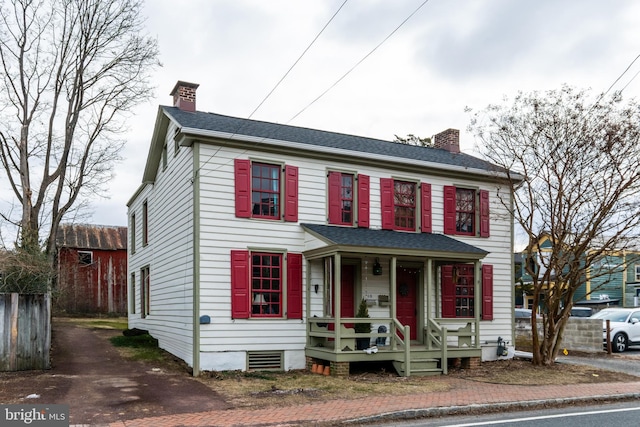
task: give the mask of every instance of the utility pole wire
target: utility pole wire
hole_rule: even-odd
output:
[[[252,112],[247,118],[250,119],[279,86],[282,82],[289,74],[307,52],[313,45],[324,31],[329,25],[341,10],[348,1],[349,0],[345,0],[342,4],[330,19],[312,41],[293,64],[289,69],[282,77],[273,88],[259,104]]]
[[[420,5],[405,19],[388,35],[377,45],[344,74],[336,81],[317,97],[301,110],[290,119],[287,124],[294,120],[307,109],[324,96],[352,72],[356,68],[370,56],[390,38],[408,21],[424,6],[430,1],[426,0]]]

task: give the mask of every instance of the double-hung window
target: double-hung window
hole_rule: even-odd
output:
[[[231,259],[232,319],[249,318],[277,318],[302,319],[302,254],[259,251],[231,250]]]
[[[490,233],[489,228],[490,224],[489,219],[489,192],[485,190],[477,190],[452,186],[444,186],[444,233],[451,235],[474,236],[489,237]]]
[[[412,231],[432,232],[431,205],[431,185],[427,183],[422,183],[386,178],[380,178],[381,192],[382,228],[391,230]]]
[[[150,270],[149,266],[146,266],[141,269],[141,317],[143,318],[147,316],[150,312]]]
[[[635,264],[635,280],[636,282],[640,282],[640,265]]]
[[[350,173],[332,171],[328,173],[328,224],[352,226],[357,223],[359,227],[369,227],[369,176],[361,174],[358,175]]]
[[[471,318],[475,317],[475,302],[477,297],[481,297],[481,315],[482,320],[493,320],[493,266],[488,264],[482,265],[481,270],[481,296],[475,296],[475,283],[474,266],[471,264],[458,264],[454,265],[444,265],[441,269],[442,303],[442,318]]]
[[[244,159],[235,159],[234,171],[235,191],[235,211],[237,217],[246,218],[255,218],[275,220],[283,219],[294,222],[298,220],[298,167],[287,165],[272,164],[265,162],[256,162]]]
[[[398,230],[415,231],[416,227],[416,184],[411,182],[398,181],[394,181],[394,228]]]

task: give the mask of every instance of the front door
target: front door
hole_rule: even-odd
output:
[[[355,294],[356,266],[352,264],[343,264],[341,268],[340,299],[340,314],[341,318],[351,318],[355,317]],[[332,299],[332,310],[335,314],[335,300]],[[345,327],[353,327],[353,324],[345,324]]]
[[[398,321],[404,325],[410,326],[410,340],[417,340],[417,310],[418,306],[417,301],[418,293],[417,291],[418,287],[419,269],[415,268],[398,267],[396,273],[396,314]]]

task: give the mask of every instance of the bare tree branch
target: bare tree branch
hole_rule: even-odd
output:
[[[56,231],[65,216],[86,206],[89,197],[106,195],[106,186],[125,143],[120,136],[125,129],[124,115],[153,95],[147,74],[159,65],[157,42],[144,33],[141,0],[10,0],[0,7],[0,76],[4,91],[0,91],[0,161],[16,198],[22,207],[20,221],[22,246],[42,245],[52,262]],[[7,218],[17,222],[18,218],[5,214]]]
[[[526,273],[532,278],[533,306],[544,305],[543,332],[538,339],[536,322],[532,321],[534,348],[534,363],[551,365],[561,347],[562,335],[576,293],[588,278],[602,278],[601,284],[607,284],[612,273],[620,267],[620,263],[604,262],[614,254],[637,249],[640,225],[640,108],[635,101],[623,102],[619,93],[606,98],[603,94],[592,101],[589,91],[565,87],[547,92],[519,93],[510,104],[506,98],[503,105],[492,105],[473,115],[470,128],[477,138],[483,154],[490,162],[526,176],[522,183],[513,182],[513,215],[516,223],[528,236],[528,244],[524,253]],[[547,236],[552,244],[546,250],[540,246],[542,236]],[[509,208],[507,195],[500,200]]]

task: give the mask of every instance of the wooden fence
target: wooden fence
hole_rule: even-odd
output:
[[[50,369],[51,324],[50,307],[50,294],[12,294],[0,294],[0,371],[42,370],[40,369]]]

